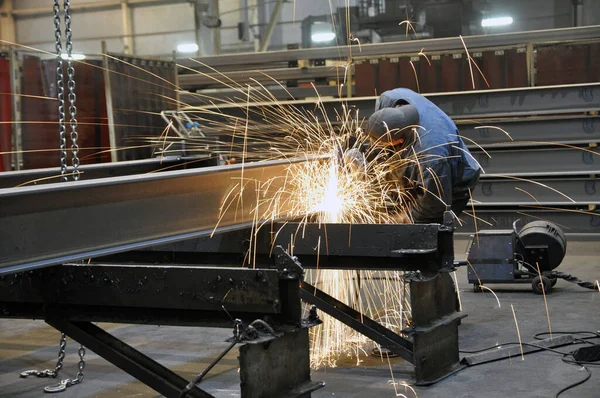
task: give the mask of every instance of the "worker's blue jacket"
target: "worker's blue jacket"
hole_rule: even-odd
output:
[[[480,167],[469,152],[460,136],[455,123],[438,107],[423,96],[409,89],[399,88],[382,93],[376,103],[376,111],[385,108],[407,103],[416,107],[419,113],[421,128],[416,129],[418,137],[409,137],[413,148],[408,148],[402,158],[418,159],[418,162],[411,162],[397,174],[402,180],[402,185],[411,197],[409,201],[411,215],[415,222],[439,222],[447,205],[452,206],[453,210],[461,211],[469,197],[469,188],[472,192],[479,179]]]

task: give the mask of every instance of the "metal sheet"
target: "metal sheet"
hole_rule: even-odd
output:
[[[77,181],[42,186],[0,190],[0,273],[14,272],[124,251],[206,235],[213,231],[244,227],[254,221],[257,195],[271,195],[280,188],[287,170],[292,171],[300,161],[282,161],[178,171],[128,177],[118,177],[93,181]],[[259,187],[267,185],[260,193],[252,182],[243,192],[242,200],[234,203],[219,217],[221,205],[228,194],[240,188],[240,181],[256,181]],[[257,214],[263,214],[265,203],[261,201]],[[282,211],[287,211],[284,198]]]

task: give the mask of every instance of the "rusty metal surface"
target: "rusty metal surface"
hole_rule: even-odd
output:
[[[368,62],[362,62],[355,65],[354,75],[356,96],[360,97],[365,96],[372,96],[380,93],[377,88],[378,74],[378,65]]]
[[[11,77],[9,64],[8,55],[0,52],[0,171],[7,171],[11,170],[11,156],[9,152],[11,151],[11,130],[12,130],[10,122],[12,118],[11,91],[11,86],[10,81]]]
[[[53,167],[59,164],[58,141],[58,114],[56,98],[56,60],[43,60],[35,56],[25,55],[22,60],[23,74],[22,89],[25,96],[21,98],[22,125],[23,159],[25,169]],[[76,89],[79,127],[78,126],[81,164],[99,163],[108,161],[109,156],[101,151],[108,146],[108,132],[106,124],[106,111],[102,73],[97,61],[87,61],[75,64],[76,77],[77,81]],[[26,95],[40,97],[38,98],[30,97]]]
[[[593,45],[587,44],[581,44],[577,45],[557,45],[537,48],[536,77],[536,85],[561,84],[572,84],[594,82],[599,81],[591,79],[596,71],[600,62],[600,53],[596,48],[598,44]]]

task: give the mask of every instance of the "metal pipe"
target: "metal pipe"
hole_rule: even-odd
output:
[[[220,33],[221,35],[220,27],[218,26],[213,29],[213,38],[214,48],[213,50],[215,55],[219,55],[221,52],[221,38]],[[211,10],[212,17],[219,20],[220,16],[219,5],[219,0],[213,0]]]
[[[135,54],[133,32],[133,22],[131,10],[127,0],[122,0],[121,7],[122,17],[123,33],[124,53],[130,55]]]
[[[272,13],[266,30],[265,35],[260,44],[259,52],[263,52],[267,51],[269,45],[271,40],[271,38],[278,21],[282,5],[283,5],[283,0],[278,0]]]

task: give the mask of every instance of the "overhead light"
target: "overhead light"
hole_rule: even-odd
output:
[[[513,22],[513,18],[508,16],[509,17],[503,17],[487,18],[482,20],[481,22],[481,26],[484,27],[489,27],[502,26],[511,25]]]
[[[317,43],[320,42],[328,42],[332,41],[335,37],[336,36],[334,32],[319,32],[321,33],[316,33],[312,34],[311,38],[313,42]]]
[[[181,44],[177,46],[177,51],[181,53],[194,53],[198,51],[199,47],[196,43],[188,43],[186,44]]]
[[[71,60],[82,60],[86,58],[85,54],[73,53],[71,55]],[[67,60],[69,59],[68,54],[64,53],[62,53],[61,56],[62,59]]]

